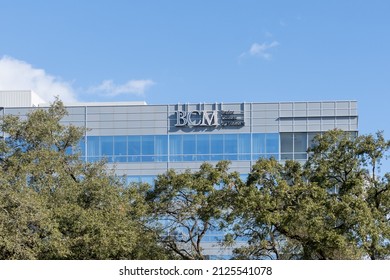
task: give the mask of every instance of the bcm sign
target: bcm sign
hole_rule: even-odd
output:
[[[216,110],[211,111],[203,110],[194,110],[192,111],[176,111],[176,115],[177,119],[175,126],[179,127],[186,126],[217,126],[218,124],[218,115]]]

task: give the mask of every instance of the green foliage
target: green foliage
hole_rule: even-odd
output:
[[[245,183],[237,172],[229,172],[229,162],[221,161],[214,166],[205,162],[196,172],[186,171],[181,173],[171,170],[157,177],[154,187],[144,184],[132,184],[128,186],[108,169],[104,162],[86,163],[80,160],[78,154],[67,152],[78,145],[85,133],[83,128],[61,124],[60,120],[67,114],[62,102],[57,99],[50,108],[33,110],[26,118],[5,115],[0,126],[7,138],[0,141],[0,259],[206,259],[202,248],[205,235],[215,230],[222,230],[226,233],[224,246],[233,246],[236,259],[390,259],[390,173],[380,176],[381,161],[385,158],[390,146],[381,133],[356,137],[337,130],[318,135],[309,151],[309,158],[304,165],[294,161],[278,162],[274,159],[261,159],[254,164]],[[248,242],[240,248],[235,239],[246,236]]]
[[[249,239],[248,245],[235,250],[236,258],[247,259],[360,259],[364,258],[377,259],[386,259],[390,257],[389,190],[389,174],[381,179],[376,173],[378,165],[390,146],[389,142],[385,141],[382,134],[354,137],[335,129],[316,137],[314,147],[309,150],[310,158],[303,167],[297,162],[287,161],[283,164],[277,162],[273,159],[261,159],[253,166],[248,178],[246,187],[237,189],[233,196],[235,202],[233,216],[242,222],[234,227],[236,236],[245,236]]]
[[[0,129],[6,133],[7,139],[0,142],[0,173],[0,259],[166,259],[166,253],[157,243],[156,233],[148,229],[147,225],[150,221],[146,218],[149,211],[144,201],[145,191],[141,193],[142,188],[135,186],[127,186],[116,177],[108,172],[104,162],[86,163],[78,159],[78,155],[66,153],[70,148],[76,146],[84,134],[84,129],[70,125],[64,126],[59,123],[66,113],[62,103],[57,99],[48,110],[39,109],[32,111],[25,120],[15,116],[5,116]]]
[[[161,223],[156,225],[163,228],[164,234],[160,237],[160,241],[170,250],[180,258],[185,259],[205,259],[202,249],[202,241],[206,233],[219,228],[226,201],[226,197],[224,188],[232,181],[238,179],[238,174],[228,172],[228,162],[222,160],[214,167],[207,163],[202,164],[199,170],[193,173],[188,170],[183,173],[177,173],[173,170],[169,170],[166,174],[161,175],[156,179],[154,188],[148,194],[147,199],[150,205],[154,210],[156,217],[160,219]]]

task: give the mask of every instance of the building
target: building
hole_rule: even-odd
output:
[[[88,128],[84,141],[80,143],[83,158],[87,161],[96,161],[105,157],[109,164],[115,166],[117,174],[127,176],[129,181],[146,182],[152,183],[156,175],[161,174],[171,168],[181,171],[188,169],[197,169],[202,162],[216,162],[220,160],[231,160],[231,169],[245,176],[259,157],[273,157],[279,160],[293,159],[303,161],[307,159],[306,151],[315,135],[322,132],[336,128],[353,133],[358,131],[357,101],[319,101],[317,102],[282,102],[260,103],[255,102],[225,103],[176,104],[168,105],[148,105],[143,102],[70,104],[67,107],[69,115],[63,119],[63,124],[72,124]],[[31,96],[32,92],[24,91],[25,98],[19,97],[19,103],[12,101],[12,92],[0,92],[0,115],[12,114],[23,115],[34,109],[32,105],[39,106],[43,105],[21,102]]]

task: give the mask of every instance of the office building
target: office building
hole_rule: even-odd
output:
[[[357,101],[321,101],[303,102],[263,102],[212,103],[149,105],[143,102],[66,104],[69,115],[64,118],[62,122],[88,128],[83,141],[80,144],[83,159],[87,161],[95,161],[106,158],[110,166],[115,167],[116,174],[127,176],[129,181],[153,183],[155,176],[163,173],[171,168],[181,171],[188,169],[196,170],[202,162],[215,163],[220,160],[231,160],[231,168],[244,176],[249,173],[251,166],[261,157],[273,157],[279,160],[293,159],[304,162],[307,158],[306,151],[315,135],[322,132],[336,128],[353,133],[358,131]],[[24,115],[36,106],[46,106],[34,102],[33,93],[29,91],[0,93],[0,113],[4,115],[11,114]]]

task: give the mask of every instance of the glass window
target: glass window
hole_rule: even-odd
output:
[[[159,162],[166,162],[168,161],[168,157],[167,155],[161,156],[163,155],[159,155],[154,157],[154,161]]]
[[[307,148],[307,133],[294,133],[294,153],[302,153],[306,152]]]
[[[114,136],[114,155],[120,155],[122,156],[127,155],[127,137],[125,136]]]
[[[113,160],[115,161],[113,162],[126,162],[127,160],[127,137],[125,136],[114,136],[114,154],[115,156]]]
[[[87,139],[87,156],[90,157],[96,157],[100,156],[100,144],[99,137],[97,136],[88,136]]]
[[[111,136],[101,136],[100,139],[101,150],[101,154],[102,156],[113,155],[113,137]]]
[[[127,157],[127,161],[130,162],[140,162],[141,160],[141,156],[139,155],[130,155]]]
[[[210,159],[210,160],[215,161],[219,161],[224,159],[223,154],[211,154]]]
[[[238,154],[238,160],[251,160],[251,154]]]
[[[141,156],[141,161],[144,162],[151,162],[155,161],[156,157],[155,159],[155,156],[149,155],[145,155]]]
[[[228,134],[224,135],[224,154],[237,154],[237,135],[235,134]]]
[[[182,146],[182,135],[170,135],[169,137],[170,147],[170,151],[169,149],[170,155],[170,161],[182,161],[182,155],[183,151]]]
[[[142,155],[154,155],[155,151],[154,150],[154,136],[141,136],[142,142],[141,146],[142,148]]]
[[[171,162],[174,162],[183,161],[183,156],[181,155],[171,155],[169,158]]]
[[[182,144],[182,135],[171,135],[169,136],[170,146],[170,154],[173,155],[180,155],[183,153]]]
[[[282,133],[280,134],[281,140],[281,153],[292,153],[293,151],[293,133]]]
[[[250,134],[239,134],[238,137],[238,153],[241,154],[250,154],[251,152]]]
[[[139,136],[128,136],[128,155],[140,155],[141,153],[141,137]]]
[[[293,158],[293,154],[291,153],[282,154],[284,153],[281,154],[281,159],[284,160],[290,160],[288,159],[292,160]]]
[[[167,136],[163,135],[157,135],[159,136],[155,136],[155,154],[160,155],[167,155],[168,153],[168,147],[167,140]]]
[[[252,136],[253,146],[253,153],[257,153],[262,154],[260,153],[265,153],[265,134],[261,133],[257,134],[253,134]]]
[[[211,141],[211,153],[213,156],[218,155],[222,155],[223,153],[223,146],[224,148],[223,141],[223,135],[210,135]],[[221,160],[222,158],[221,156],[220,159],[214,159],[217,160]]]
[[[275,133],[268,133],[270,134],[266,134],[266,153],[279,153],[279,134]]]
[[[112,162],[113,160],[112,156],[113,154],[113,136],[101,136],[100,139],[101,156],[107,158],[108,162]]]
[[[209,135],[197,135],[197,154],[200,155],[208,155],[210,152]]]
[[[307,158],[307,153],[295,153],[294,155],[294,159],[297,160],[306,160]]]
[[[195,155],[196,153],[196,146],[195,135],[183,135],[183,154],[191,155]]]

